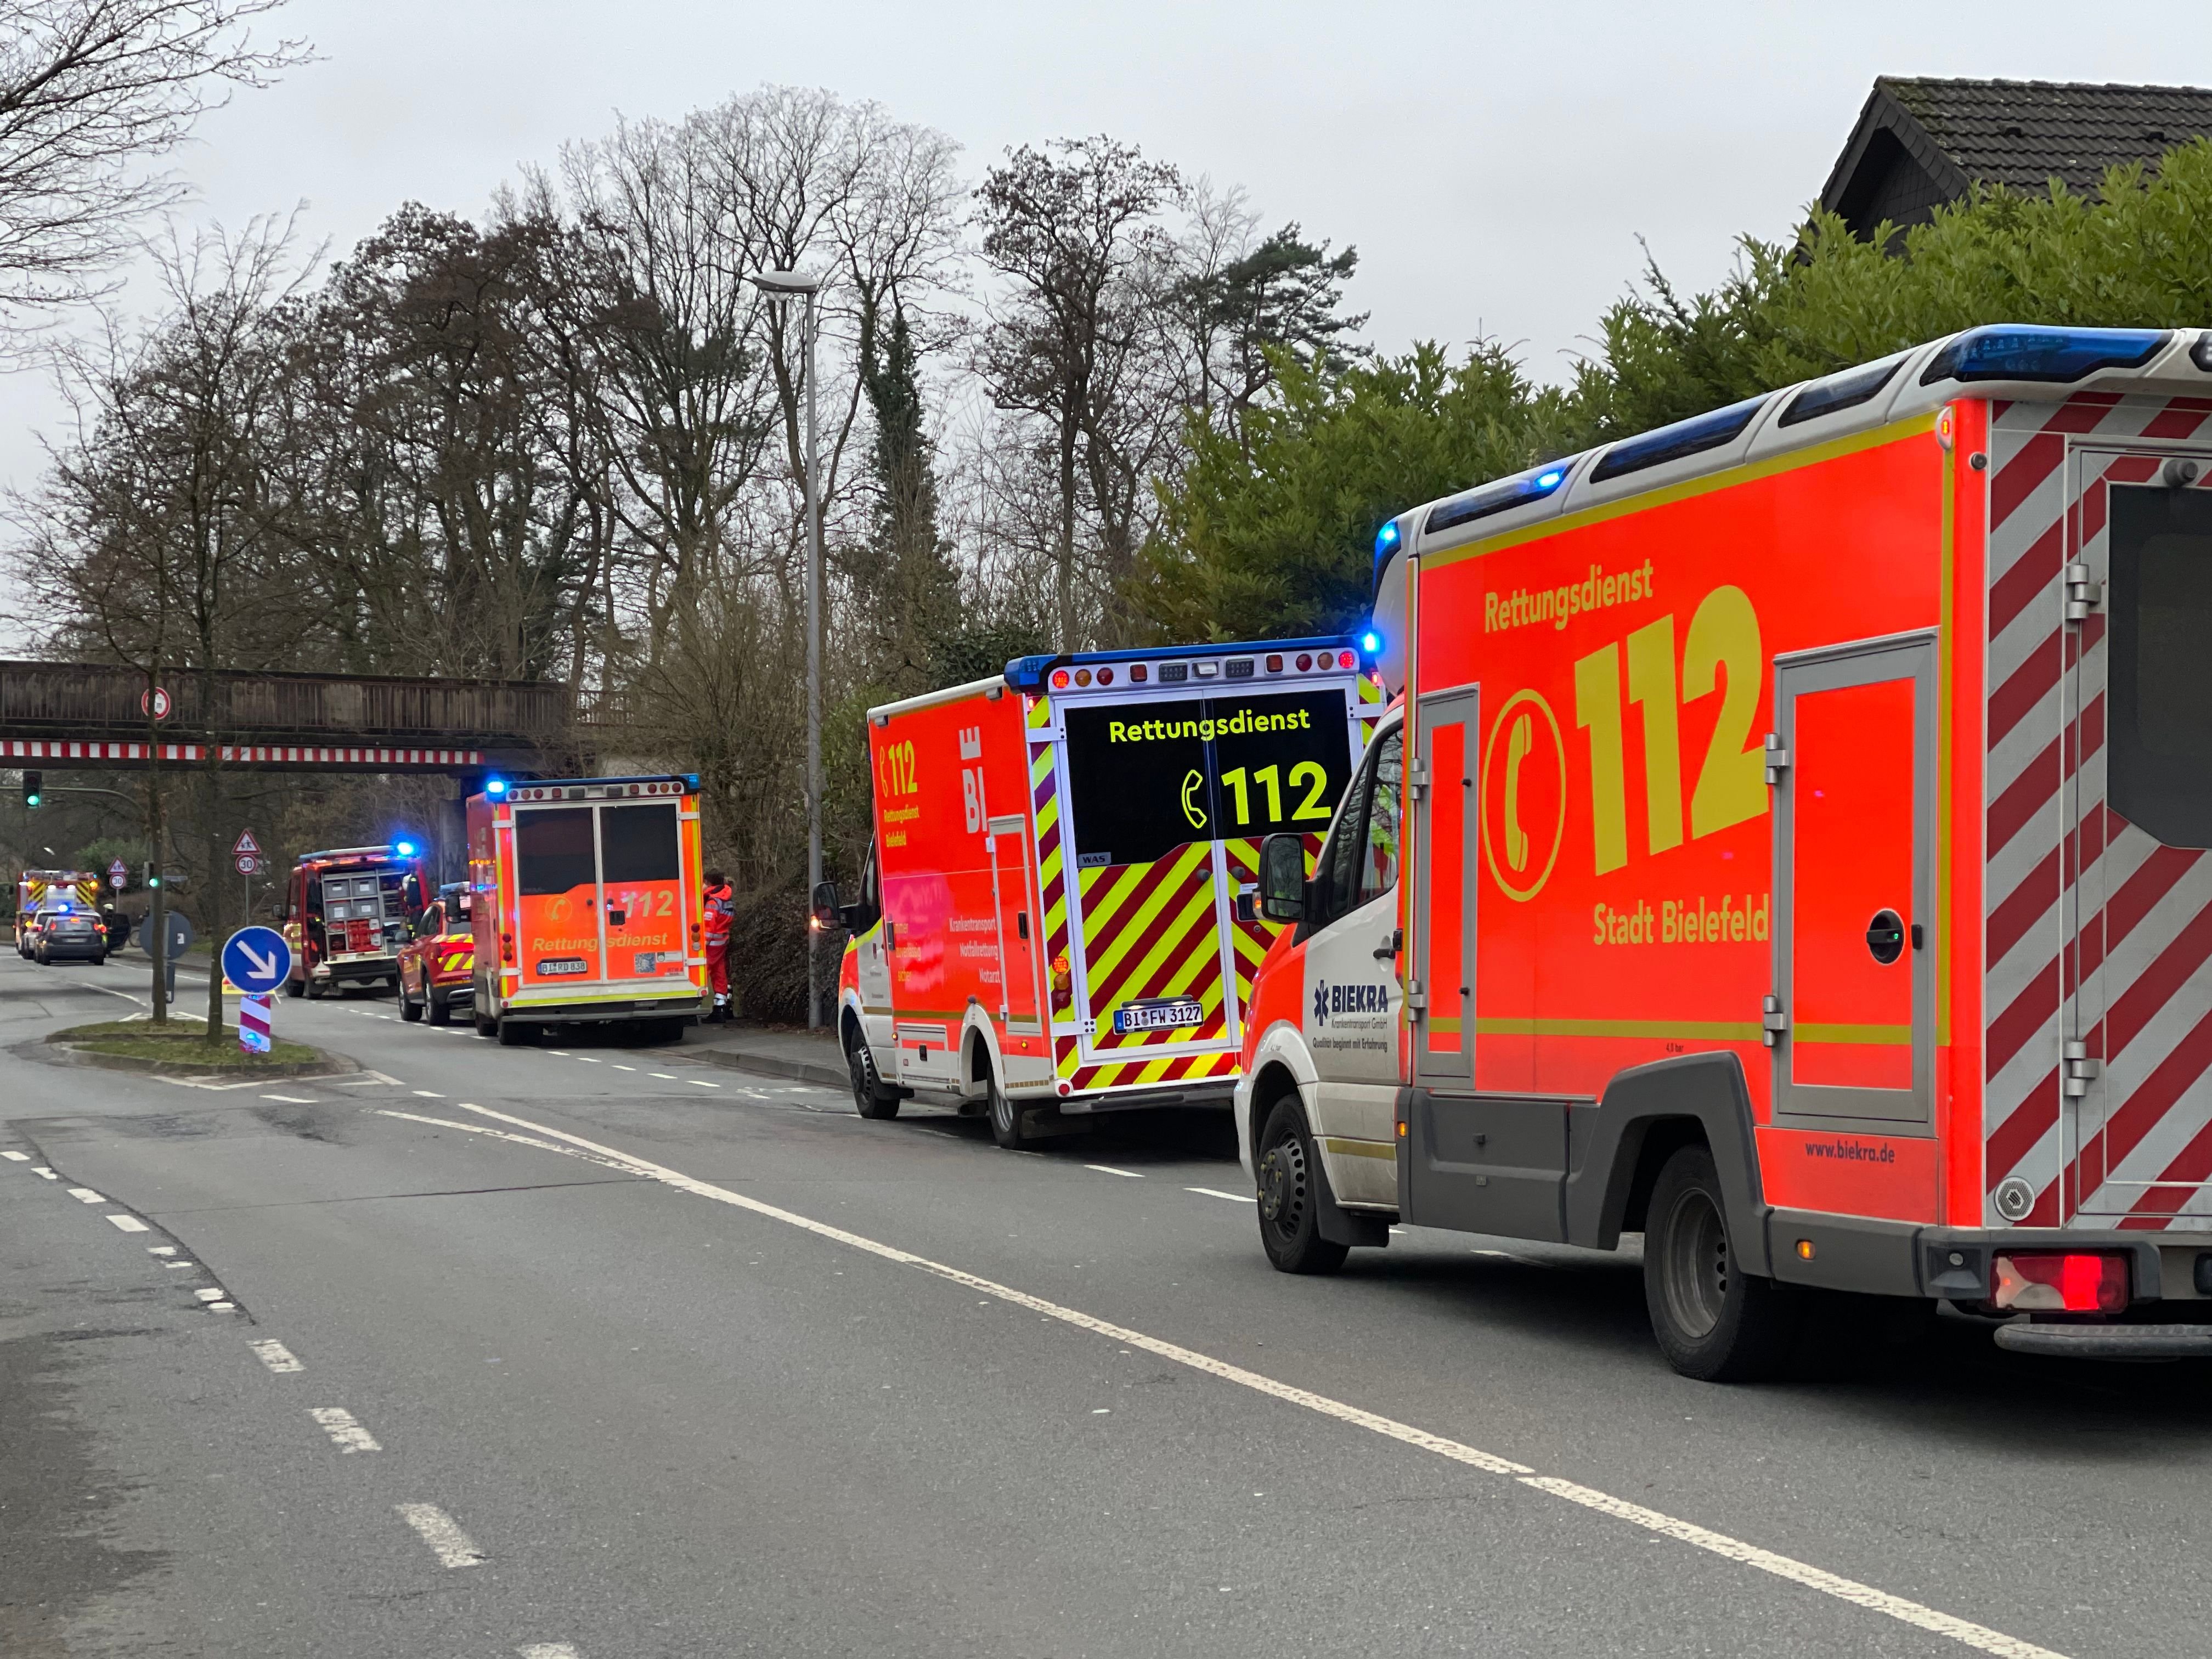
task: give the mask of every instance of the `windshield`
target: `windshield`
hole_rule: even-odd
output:
[[[1317,833],[1325,830],[1352,769],[1345,694],[1334,689],[1307,692],[1150,700],[1068,709],[1064,717],[1079,868],[1149,862],[1188,842],[1295,830]]]

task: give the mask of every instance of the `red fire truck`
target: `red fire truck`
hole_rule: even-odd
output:
[[[701,1014],[705,982],[698,780],[690,775],[507,782],[495,779],[466,803],[473,940],[472,1012],[476,1031],[512,1046],[539,1029],[568,1024],[646,1025],[665,1035],[677,1035]]]
[[[379,846],[331,849],[303,854],[295,862],[280,919],[293,956],[287,994],[321,998],[348,985],[398,986],[398,955],[409,918],[423,902],[424,866],[412,843],[402,842]]]
[[[1661,1347],[1690,1376],[1749,1376],[1775,1364],[1812,1289],[1952,1304],[2006,1317],[1996,1340],[2027,1352],[2149,1356],[2212,1352],[2212,332],[1985,327],[1425,505],[1379,532],[1377,616],[1388,681],[1405,695],[1370,747],[1310,881],[1295,842],[1263,850],[1264,905],[1293,924],[1255,982],[1237,1120],[1269,1255],[1286,1271],[1327,1271],[1395,1221],[1602,1248],[1641,1231],[1647,1301]]]
[[[856,904],[840,909],[830,883],[815,895],[818,921],[853,931],[842,963],[839,1026],[862,1115],[894,1116],[902,1096],[926,1093],[989,1115],[995,1139],[1008,1147],[1099,1110],[1175,1104],[1227,1104],[1237,1074],[1249,980],[1276,930],[1254,913],[1252,885],[1260,836],[1279,829],[1315,848],[1381,700],[1352,640],[1336,638],[1022,658],[997,677],[870,711],[876,833]]]

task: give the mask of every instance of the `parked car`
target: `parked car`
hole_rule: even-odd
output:
[[[107,933],[96,914],[87,909],[42,910],[33,915],[32,954],[41,965],[61,960],[82,960],[99,965],[105,962],[108,947]]]
[[[465,882],[441,885],[436,899],[410,922],[407,939],[398,951],[400,1012],[404,1019],[415,1022],[427,1014],[432,1024],[449,1024],[454,1005],[472,1006],[474,953],[471,891]]]

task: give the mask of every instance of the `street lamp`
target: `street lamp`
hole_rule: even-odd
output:
[[[821,714],[820,613],[822,585],[816,382],[816,301],[822,279],[796,270],[767,270],[746,279],[772,301],[781,304],[803,297],[807,453],[804,484],[808,544],[806,648],[806,800],[808,823],[808,902],[822,879],[821,790]],[[821,1028],[817,963],[819,930],[810,925],[807,933],[808,1029]]]

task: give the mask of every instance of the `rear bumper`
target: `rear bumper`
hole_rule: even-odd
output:
[[[652,999],[618,999],[602,1001],[562,1003],[502,1003],[499,1008],[500,1018],[519,1024],[558,1024],[623,1022],[649,1019],[695,1018],[702,1012],[702,1000],[696,992],[684,996]]]
[[[317,964],[308,975],[311,979],[326,983],[383,981],[390,979],[398,972],[398,960],[392,957],[357,959],[335,963],[326,961]]]
[[[50,939],[34,949],[43,948],[51,960],[89,960],[106,955],[108,948],[103,936],[92,939]]]
[[[1994,1334],[1996,1345],[2009,1351],[2039,1356],[2106,1359],[2165,1359],[2212,1357],[2212,1325],[2166,1324],[2100,1325],[2021,1322],[2002,1326]]]
[[[1170,1107],[1229,1109],[1233,1102],[1235,1079],[1155,1089],[1140,1089],[1066,1097],[1024,1094],[1024,1102],[1054,1103],[1064,1115],[1095,1115],[1122,1110],[1148,1109]]]
[[[2212,1237],[2101,1229],[1946,1228],[1771,1208],[1765,1214],[1768,1257],[1775,1277],[1786,1282],[1855,1292],[1947,1299],[1972,1308],[1987,1301],[1994,1256],[2011,1251],[2093,1251],[2122,1253],[2129,1255],[2133,1305],[2172,1299],[2194,1308],[2206,1305],[2195,1285],[2195,1258],[2212,1255]]]

